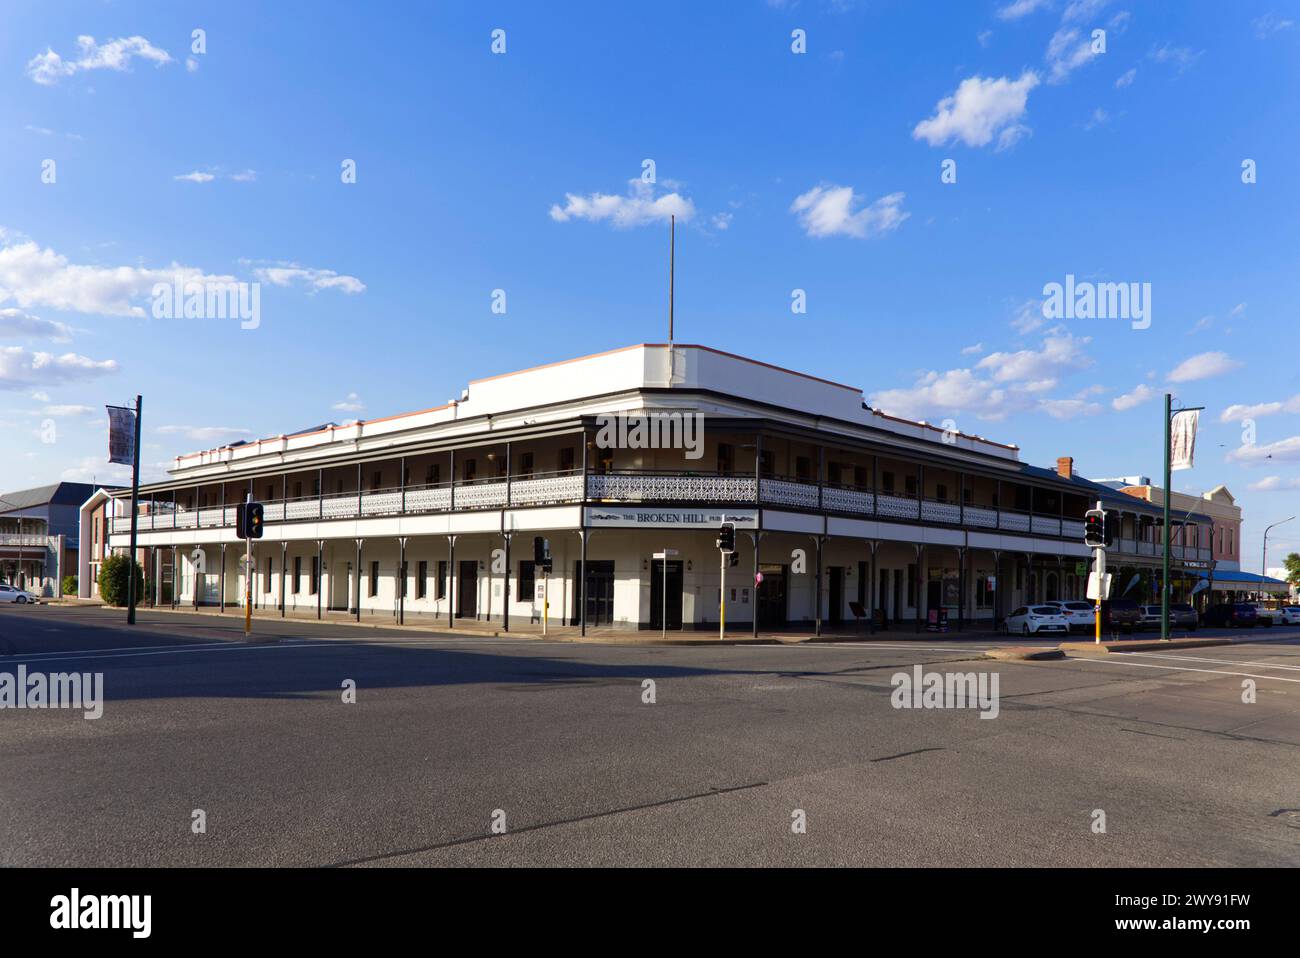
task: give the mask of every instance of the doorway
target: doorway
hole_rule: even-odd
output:
[[[456,618],[477,617],[477,584],[478,560],[459,560],[456,586],[457,596],[457,609],[455,613]]]
[[[352,604],[355,592],[352,576],[353,571],[352,562],[339,560],[335,562],[330,578],[330,587],[329,610],[334,611],[352,611]]]
[[[667,621],[666,628],[670,630],[682,630],[683,586],[683,564],[681,560],[669,560],[667,566],[667,601],[666,605]],[[650,612],[650,628],[655,629],[663,629],[665,607],[664,598],[664,560],[652,560],[650,568],[651,579]]]
[[[845,568],[836,566],[828,567],[829,577],[828,601],[829,605],[827,619],[828,623],[832,625],[842,624],[843,618]]]
[[[589,627],[613,625],[614,585],[614,560],[588,560],[586,574],[587,608],[587,623]],[[573,617],[571,624],[576,625],[581,624],[581,584],[574,591],[572,607]],[[582,562],[576,561],[574,567],[574,583],[582,583]]]
[[[786,565],[764,564],[759,567],[764,580],[756,588],[756,611],[760,629],[782,628],[788,623],[787,601],[787,569]]]

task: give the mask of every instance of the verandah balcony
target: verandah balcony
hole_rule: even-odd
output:
[[[263,501],[266,523],[424,514],[583,502],[632,503],[684,502],[792,508],[844,516],[931,523],[966,528],[1082,540],[1083,524],[1080,520],[932,499],[918,499],[915,495],[878,492],[852,485],[833,485],[789,476],[756,476],[698,471],[611,470],[587,475],[585,489],[580,469],[394,488],[366,489],[335,494]],[[138,527],[141,531],[227,527],[235,525],[234,504],[187,510],[166,502],[143,501]],[[128,531],[129,519],[120,516],[113,519],[114,533]],[[1124,551],[1136,552],[1136,544],[1130,542]],[[1198,557],[1196,549],[1188,549],[1188,558]]]

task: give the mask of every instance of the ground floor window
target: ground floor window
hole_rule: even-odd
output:
[[[427,593],[428,561],[422,560],[417,562],[417,572],[416,595],[416,599],[426,599]]]
[[[378,595],[379,572],[379,562],[376,560],[371,562],[370,566],[369,585],[369,596],[374,597]]]
[[[438,563],[438,574],[436,599],[440,600],[446,598],[448,591],[448,564],[446,560],[440,560]]]
[[[986,570],[976,570],[976,584],[975,605],[977,609],[992,609],[994,593],[994,575]]]
[[[272,581],[273,569],[272,558],[268,557],[266,560],[266,571],[263,578],[263,593],[269,595],[272,591]]]

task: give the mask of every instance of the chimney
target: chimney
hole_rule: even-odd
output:
[[[1072,479],[1073,475],[1073,457],[1058,457],[1057,461],[1056,470],[1059,476],[1066,479]]]

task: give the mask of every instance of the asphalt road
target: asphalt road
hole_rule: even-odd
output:
[[[991,643],[938,641],[931,637],[799,646],[618,646],[462,637],[291,622],[258,625],[281,640],[252,646],[239,641],[239,620],[146,611],[130,630],[122,613],[87,607],[0,608],[0,672],[103,672],[103,717],[86,721],[79,710],[0,710],[0,865],[734,865],[1079,866],[1300,865],[1300,634],[1273,629],[1249,644],[1050,662],[991,662],[978,657]],[[890,677],[918,664],[927,671],[997,673],[998,717],[984,720],[975,709],[895,709]],[[356,682],[356,704],[342,701],[346,680]],[[642,702],[646,679],[654,680],[655,704]],[[191,830],[198,809],[206,815],[206,833]],[[1246,680],[1256,685],[1256,702],[1242,702]],[[802,809],[806,832],[792,831],[795,812]]]

